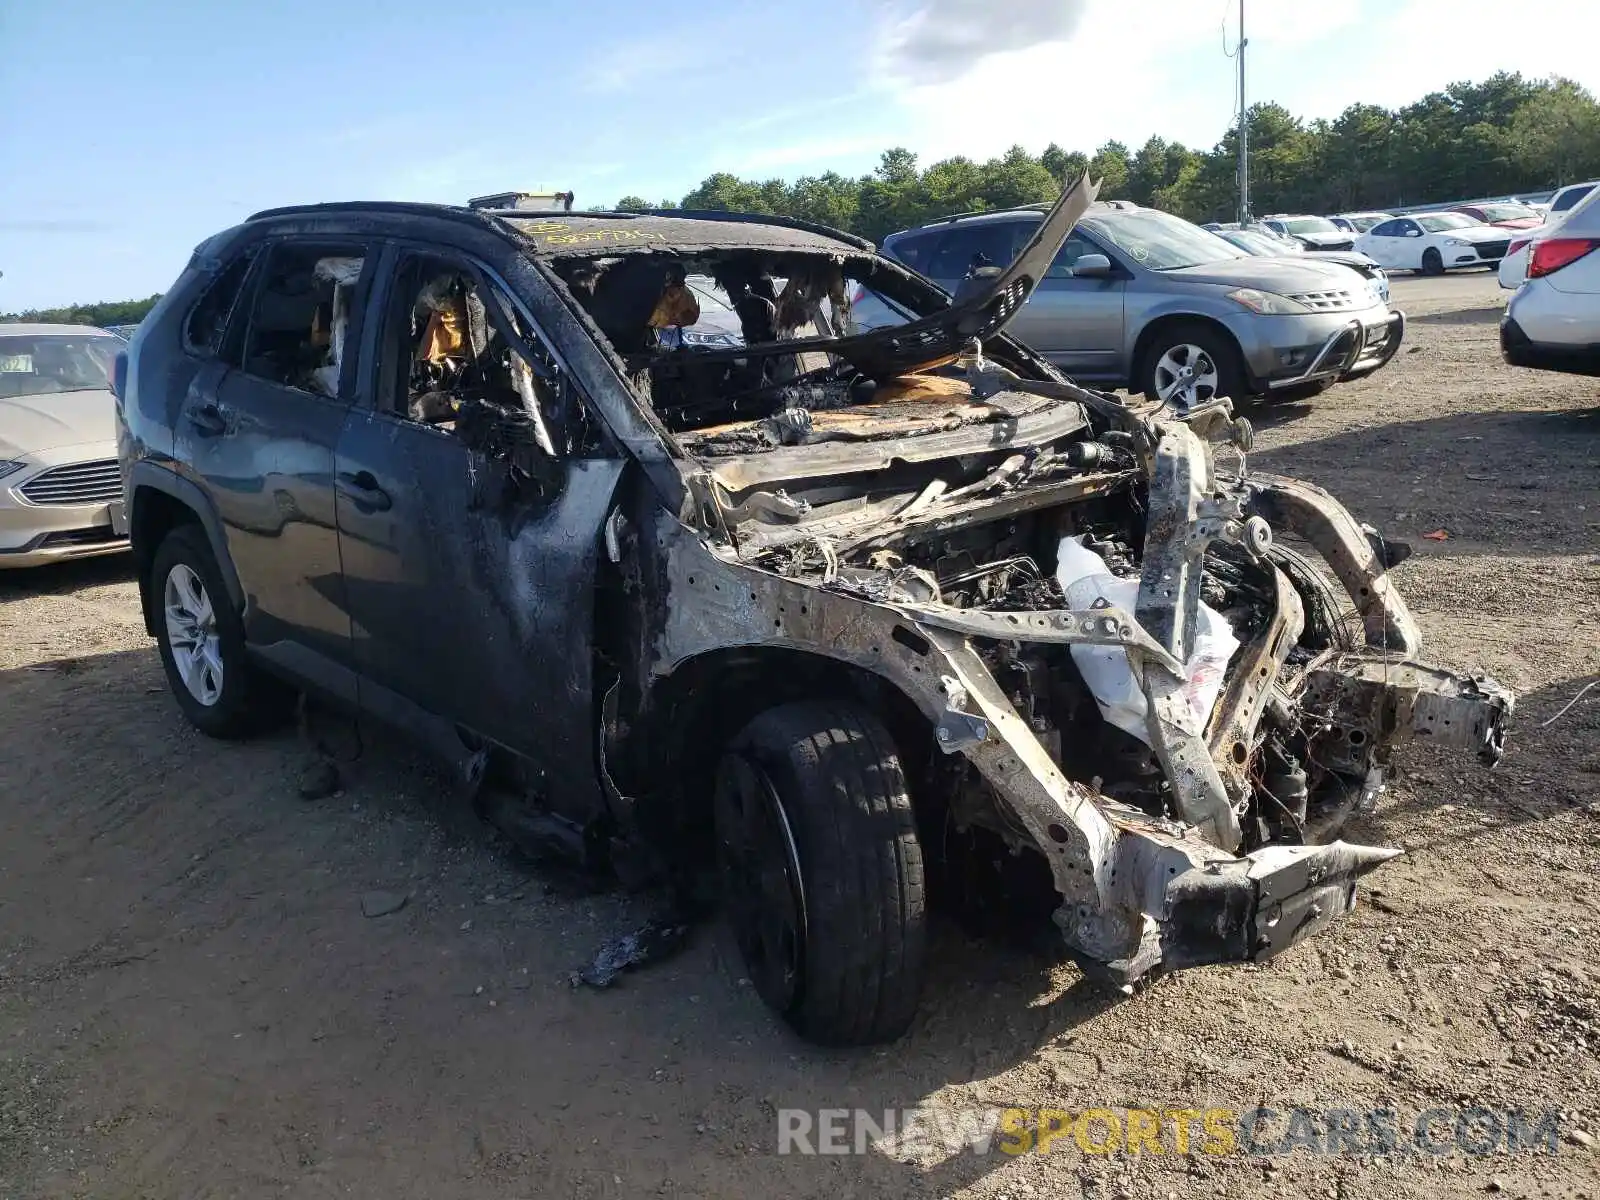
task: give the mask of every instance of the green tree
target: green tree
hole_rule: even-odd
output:
[[[71,305],[53,308],[28,310],[0,315],[0,322],[27,322],[84,325],[99,327],[138,324],[161,299],[159,292],[144,299]]]
[[[1055,200],[1062,187],[1039,160],[1030,155],[1019,145],[1013,145],[1002,157],[987,161],[981,169],[982,194],[987,207],[1002,209]]]
[[[1052,142],[1040,156],[1040,163],[1063,188],[1076,182],[1088,169],[1089,159],[1085,154],[1077,151],[1068,152]]]
[[[1091,177],[1100,181],[1099,198],[1104,199],[1127,198],[1129,166],[1127,147],[1122,143],[1114,140],[1104,143],[1089,161],[1088,170]]]
[[[1155,193],[1166,184],[1167,156],[1168,143],[1158,136],[1152,136],[1133,156],[1127,165],[1127,197],[1140,205],[1150,204]]]
[[[710,176],[682,199],[681,207],[696,210],[763,212],[768,210],[761,208],[761,193],[758,185],[741,180],[727,172],[719,172]]]
[[[1557,78],[1538,90],[1512,117],[1507,138],[1517,175],[1537,187],[1554,187],[1600,174],[1600,108],[1592,94],[1571,80]]]

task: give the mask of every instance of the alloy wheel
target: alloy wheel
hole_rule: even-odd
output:
[[[1179,344],[1169,348],[1156,363],[1154,374],[1155,391],[1162,402],[1182,412],[1217,397],[1219,385],[1219,371],[1211,357],[1202,347],[1192,344]]]
[[[214,607],[202,581],[195,571],[186,564],[177,563],[170,570],[164,584],[164,614],[170,652],[178,674],[191,696],[202,706],[213,707],[222,696],[224,669]]]

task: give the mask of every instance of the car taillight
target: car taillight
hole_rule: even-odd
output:
[[[1529,279],[1547,276],[1576,261],[1600,246],[1600,239],[1580,238],[1550,238],[1534,243],[1531,251],[1528,272]]]
[[[1530,238],[1513,239],[1509,244],[1506,253],[1506,257],[1516,254],[1521,249],[1527,246],[1532,239]]]

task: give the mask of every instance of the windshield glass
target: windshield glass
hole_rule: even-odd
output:
[[[1461,214],[1449,213],[1420,215],[1415,218],[1425,231],[1432,232],[1440,232],[1479,226],[1484,223]]]
[[[1109,241],[1141,265],[1151,270],[1168,270],[1248,257],[1246,253],[1223,239],[1188,222],[1155,209],[1092,216],[1082,222],[1083,227]]]
[[[1583,186],[1569,189],[1561,194],[1552,205],[1552,211],[1565,211],[1573,207],[1592,190],[1591,186]]]
[[[1501,204],[1483,205],[1480,210],[1488,222],[1533,218],[1537,218],[1538,214],[1530,208],[1516,204],[1505,203]]]
[[[107,388],[109,375],[116,353],[124,344],[120,339],[104,334],[90,335],[0,335],[0,398],[5,398]]]
[[[1341,232],[1331,221],[1320,217],[1301,217],[1285,219],[1281,222],[1289,232],[1296,235],[1318,233],[1337,233]]]
[[[1282,256],[1295,254],[1296,249],[1281,241],[1253,231],[1239,230],[1235,231],[1225,231],[1219,235],[1232,244],[1256,256]]]
[[[1358,232],[1365,233],[1382,222],[1391,219],[1387,213],[1355,216],[1347,218]]]

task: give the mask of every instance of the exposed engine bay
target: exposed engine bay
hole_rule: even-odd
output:
[[[619,356],[636,395],[681,452],[690,499],[678,522],[609,533],[617,563],[632,545],[662,547],[665,581],[633,580],[628,590],[656,608],[644,621],[652,649],[635,692],[647,696],[649,678],[731,641],[804,650],[880,676],[921,711],[948,766],[924,779],[956,827],[981,827],[1049,864],[1062,936],[1079,958],[1125,983],[1160,967],[1270,957],[1352,907],[1355,879],[1400,851],[1339,841],[1350,818],[1375,806],[1400,744],[1416,738],[1498,759],[1513,697],[1487,677],[1458,675],[1418,662],[1419,632],[1386,574],[1405,554],[1312,485],[1249,471],[1252,430],[1223,400],[1181,414],[1077,387],[999,333],[1093,194],[1080,183],[1008,269],[979,264],[946,309],[917,317],[873,259],[752,249],[564,257],[553,268]],[[736,346],[690,337],[704,316],[693,280],[713,279]]]

